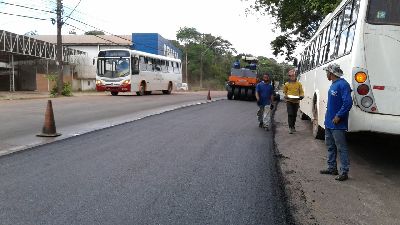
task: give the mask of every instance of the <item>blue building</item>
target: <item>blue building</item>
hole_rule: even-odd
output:
[[[181,51],[177,48],[168,40],[162,37],[160,34],[156,33],[132,33],[132,49],[135,50],[146,52],[154,54],[166,56],[176,58],[181,58]]]

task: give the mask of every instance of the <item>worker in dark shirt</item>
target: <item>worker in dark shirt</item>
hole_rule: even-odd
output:
[[[268,74],[264,74],[263,76],[263,80],[257,84],[256,88],[256,92],[255,94],[259,108],[257,115],[258,115],[259,127],[264,127],[267,131],[269,128],[270,121],[271,115],[271,111],[273,108],[272,101],[273,103],[273,88],[271,84],[270,83],[270,79]]]

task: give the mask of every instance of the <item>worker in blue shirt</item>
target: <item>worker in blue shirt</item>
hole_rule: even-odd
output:
[[[236,60],[233,65],[233,68],[236,69],[240,69],[240,61],[238,60]]]
[[[332,82],[328,94],[327,110],[326,112],[324,126],[325,124],[325,140],[328,150],[328,168],[319,172],[322,174],[338,175],[336,158],[338,153],[340,160],[341,166],[340,170],[341,174],[334,179],[341,181],[348,180],[349,164],[348,149],[345,134],[348,129],[348,122],[349,112],[352,106],[351,89],[350,85],[345,79],[341,78],[343,76],[343,72],[338,64],[331,64],[324,68],[327,73],[327,79]]]
[[[258,115],[259,127],[264,128],[267,130],[269,129],[270,120],[271,116],[271,112],[273,108],[272,101],[273,103],[273,88],[270,82],[269,74],[264,74],[263,76],[263,80],[256,85],[256,90],[255,94],[259,108],[257,115]]]

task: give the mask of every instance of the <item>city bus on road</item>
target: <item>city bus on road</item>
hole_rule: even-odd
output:
[[[181,60],[174,58],[158,55],[148,53],[135,50],[123,49],[109,49],[99,51],[96,61],[97,70],[96,77],[96,90],[100,92],[108,91],[114,96],[118,95],[119,92],[125,92],[136,93],[138,95],[147,95],[152,93],[152,91],[161,91],[165,94],[170,94],[172,90],[176,88],[176,84],[182,82],[181,65]]]
[[[343,78],[347,80],[352,87],[353,106],[349,116],[349,132],[367,131],[394,134],[400,134],[400,25],[400,0],[343,0],[335,10],[324,19],[316,33],[310,40],[305,47],[299,58],[298,73],[298,79],[303,85],[305,97],[300,104],[300,108],[302,119],[310,118],[313,122],[313,133],[314,137],[323,139],[324,135],[323,130],[328,97],[327,95],[331,82],[326,79],[326,72],[322,69],[330,63],[339,64],[344,73]]]

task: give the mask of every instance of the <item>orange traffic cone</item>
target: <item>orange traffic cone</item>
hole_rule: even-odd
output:
[[[37,136],[42,137],[56,137],[61,135],[61,134],[56,132],[56,128],[55,124],[54,117],[51,100],[48,100],[47,108],[46,108],[44,125],[42,129],[42,133],[37,135]]]
[[[210,88],[208,91],[207,100],[211,100],[210,92]]]

